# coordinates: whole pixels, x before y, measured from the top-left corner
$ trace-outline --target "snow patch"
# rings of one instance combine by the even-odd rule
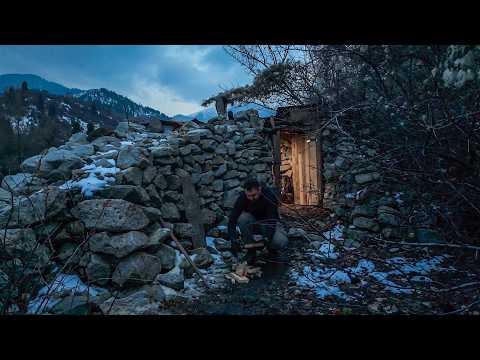
[[[37,314],[49,311],[65,297],[72,294],[74,295],[87,294],[93,297],[97,296],[107,290],[100,288],[86,286],[77,275],[59,273],[51,283],[45,286],[40,290],[35,298],[28,303],[27,310],[27,314]]]
[[[105,168],[94,164],[84,166],[81,170],[83,170],[90,175],[85,178],[78,180],[70,180],[61,185],[59,189],[70,189],[77,188],[81,189],[81,193],[87,198],[92,197],[94,192],[102,189],[106,187],[111,183],[115,183],[115,178],[107,176],[115,174],[121,170],[116,167]],[[103,177],[100,180],[99,176]]]

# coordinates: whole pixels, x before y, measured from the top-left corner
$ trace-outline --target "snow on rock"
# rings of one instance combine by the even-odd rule
[[[51,283],[41,288],[36,297],[30,301],[27,307],[27,314],[39,314],[49,311],[65,297],[72,294],[77,295],[90,294],[88,295],[94,297],[99,295],[106,290],[101,288],[92,287],[85,285],[77,275],[74,275],[59,273]]]
[[[109,167],[109,168],[98,166],[94,164],[83,166],[82,170],[90,175],[85,178],[78,180],[70,180],[61,185],[59,189],[70,189],[77,188],[81,189],[82,194],[87,198],[92,197],[94,192],[102,189],[106,187],[111,183],[115,183],[115,178],[106,175],[112,175],[120,171],[120,169],[116,167]]]

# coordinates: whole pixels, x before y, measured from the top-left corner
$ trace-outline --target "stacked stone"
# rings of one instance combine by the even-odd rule
[[[410,209],[389,188],[382,177],[376,157],[377,153],[372,144],[360,140],[355,143],[332,125],[327,127],[322,134],[322,147],[324,158],[324,176],[325,184],[324,205],[334,211],[336,215],[342,219],[347,226],[343,236],[357,242],[367,239],[371,239],[381,235],[386,238],[411,239],[415,237],[406,220]]]
[[[34,255],[32,269],[41,262],[46,266],[54,266],[52,258],[66,269],[77,273],[87,282],[106,287],[121,289],[153,283],[175,289],[183,288],[184,277],[194,274],[187,261],[178,258],[180,253],[168,241],[172,230],[188,250],[192,247],[193,228],[186,217],[182,188],[182,179],[187,176],[191,178],[200,199],[202,218],[207,230],[224,220],[238,193],[242,191],[241,182],[249,176],[255,176],[268,184],[272,183],[271,166],[272,158],[270,141],[263,135],[261,126],[251,127],[260,123],[257,113],[249,112],[238,114],[235,124],[205,124],[187,123],[178,131],[166,134],[149,132],[141,125],[121,123],[113,133],[90,140],[83,134],[75,134],[64,146],[49,149],[46,153],[24,160],[21,174],[5,177],[0,192],[0,224],[8,229],[6,235],[7,250],[13,256],[22,256],[30,250]],[[214,261],[206,249],[195,249],[195,259],[198,267],[207,267]],[[87,199],[75,186],[89,181],[94,184],[102,181],[108,185],[92,190]],[[166,227],[160,225],[160,217],[167,222]]]

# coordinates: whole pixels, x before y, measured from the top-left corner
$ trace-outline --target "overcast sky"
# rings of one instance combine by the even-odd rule
[[[109,46],[100,45],[84,46],[12,46],[0,45],[0,74],[12,73],[35,74],[68,87],[87,89],[104,87],[128,97],[134,101],[157,109],[171,116],[177,114],[189,114],[203,109],[200,105],[202,100],[226,88],[244,85],[251,79],[236,61],[228,55],[221,46],[214,45],[202,46],[183,45]]]

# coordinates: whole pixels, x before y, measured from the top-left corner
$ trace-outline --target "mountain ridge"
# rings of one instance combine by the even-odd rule
[[[85,103],[95,103],[95,105],[106,108],[109,107],[114,111],[118,113],[124,113],[125,109],[128,111],[130,116],[150,116],[166,120],[170,119],[170,117],[156,109],[136,103],[127,97],[119,94],[112,90],[104,88],[83,90],[75,88],[69,88],[55,82],[53,82],[34,74],[2,74],[0,77],[0,94],[10,87],[20,88],[23,81],[26,81],[29,89],[42,91],[46,91],[52,95],[61,96],[72,96]]]

